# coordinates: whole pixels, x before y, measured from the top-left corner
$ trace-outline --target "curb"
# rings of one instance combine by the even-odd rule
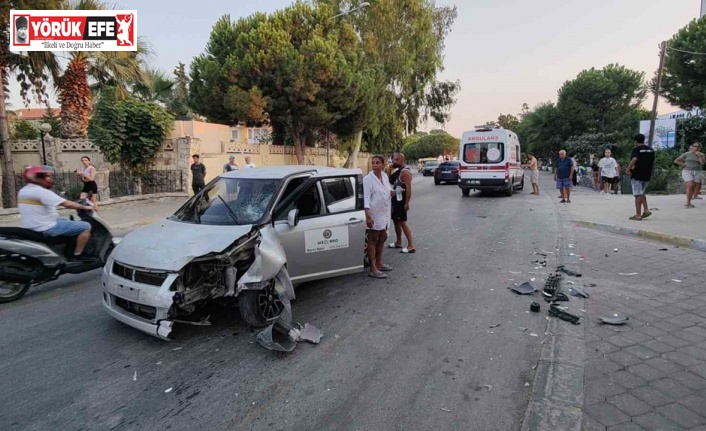
[[[697,239],[639,229],[635,228],[628,228],[605,224],[582,221],[575,221],[577,226],[605,231],[622,235],[638,237],[676,245],[682,247],[687,247],[706,252],[706,240]]]

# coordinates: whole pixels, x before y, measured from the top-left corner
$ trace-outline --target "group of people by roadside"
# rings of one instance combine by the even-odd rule
[[[639,221],[652,215],[647,203],[645,192],[652,175],[655,158],[654,150],[645,143],[645,135],[637,134],[634,138],[635,145],[630,156],[630,161],[625,170],[625,175],[631,178],[631,187],[635,202],[636,213],[628,219],[635,221]],[[567,157],[566,150],[561,150],[555,164],[554,177],[556,188],[560,190],[561,203],[571,203],[571,191],[574,185],[572,179],[578,167],[573,157]],[[620,177],[620,165],[612,156],[611,149],[605,149],[604,157],[595,163],[595,170],[599,173],[603,187],[601,193],[606,199],[610,199],[610,190]]]
[[[200,160],[200,156],[196,154],[192,156],[193,162],[190,168],[192,175],[192,190],[194,194],[198,193],[205,187],[206,167]],[[223,165],[223,173],[234,171],[240,169],[235,160],[235,155],[230,155],[228,163]],[[245,160],[244,168],[247,169],[255,168],[257,166],[252,163],[252,158],[249,156],[245,156],[244,160]]]
[[[380,279],[388,278],[386,272],[393,271],[394,267],[383,262],[383,253],[385,248],[400,249],[400,253],[416,253],[412,233],[408,223],[408,215],[412,193],[412,174],[402,153],[395,153],[392,159],[392,165],[396,170],[388,177],[385,171],[385,160],[383,156],[376,155],[371,158],[371,170],[363,179],[364,197],[364,204],[367,228],[367,248],[370,266],[369,277]],[[387,232],[390,227],[390,220],[394,225],[396,240],[387,244],[388,236]],[[403,233],[407,240],[407,245],[403,246]]]

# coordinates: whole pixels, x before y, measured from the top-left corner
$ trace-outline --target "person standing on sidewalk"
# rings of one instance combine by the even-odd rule
[[[205,165],[200,162],[200,157],[198,154],[192,155],[193,163],[190,168],[192,173],[192,189],[194,194],[198,194],[205,186],[205,182],[206,170]]]
[[[390,177],[390,181],[396,193],[392,198],[391,207],[392,208],[391,217],[394,224],[396,236],[396,242],[388,244],[390,248],[402,248],[401,253],[415,253],[416,249],[414,245],[413,237],[407,219],[407,213],[410,208],[410,204],[412,193],[412,176],[411,171],[407,168],[405,158],[403,154],[398,152],[393,155],[393,165],[397,170]],[[403,247],[402,242],[402,232],[407,239],[407,247]]]
[[[84,201],[90,194],[90,200],[95,210],[98,211],[97,199],[98,191],[98,187],[95,180],[96,174],[96,168],[91,164],[89,156],[82,156],[81,161],[83,168],[81,171],[77,170],[76,173],[79,178],[83,181],[83,187],[79,198]]]
[[[591,172],[595,191],[601,190],[601,186],[600,169],[598,165],[598,160],[597,154],[591,154],[590,159],[591,157]]]
[[[565,149],[558,152],[560,157],[556,160],[554,172],[554,179],[556,183],[556,188],[560,190],[561,194],[561,203],[570,203],[570,196],[572,185],[572,179],[574,172],[574,163],[572,159],[567,157]]]
[[[626,169],[626,173],[631,179],[632,192],[635,198],[635,202],[636,214],[628,219],[635,221],[639,221],[644,218],[648,217],[652,214],[649,210],[645,193],[646,189],[651,178],[655,157],[654,150],[645,144],[645,136],[642,134],[637,134],[634,138],[635,142],[635,146],[631,152],[630,161]]]
[[[235,155],[230,155],[229,158],[229,162],[224,165],[223,167],[223,171],[224,173],[234,171],[239,169],[238,165],[235,162]]]
[[[391,208],[390,198],[394,193],[390,185],[387,175],[384,171],[385,160],[381,155],[374,155],[371,160],[371,171],[363,178],[364,200],[364,206],[367,229],[367,247],[370,264],[369,276],[374,278],[383,279],[388,277],[383,271],[393,271],[392,267],[383,263],[382,256],[387,238],[387,231],[389,227]]]
[[[695,186],[694,197],[691,199],[701,200],[703,199],[700,195],[702,184],[704,180],[704,172],[702,169],[702,176],[701,181],[699,181],[695,182]],[[695,142],[698,146],[698,152],[703,152],[703,148],[701,143],[699,142]]]
[[[618,176],[618,164],[614,158],[612,158],[612,154],[610,149],[605,149],[604,156],[598,163],[600,173],[604,188],[601,192],[601,195],[605,196],[605,199],[610,199],[611,188]]]
[[[528,153],[529,160],[525,167],[529,167],[530,171],[530,180],[532,185],[533,191],[530,195],[539,195],[539,177],[538,162],[536,158],[533,153]]]
[[[250,156],[246,156],[245,159],[245,168],[247,169],[256,168],[256,165],[252,163],[252,160]]]
[[[686,208],[694,208],[694,205],[690,203],[697,195],[700,189],[702,174],[702,165],[706,162],[704,158],[704,154],[700,152],[700,143],[694,143],[689,147],[689,151],[681,155],[674,160],[674,163],[682,167],[682,177],[686,184]],[[696,187],[698,182],[699,188]]]

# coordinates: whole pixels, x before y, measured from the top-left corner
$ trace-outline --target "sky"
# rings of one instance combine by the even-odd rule
[[[573,79],[581,70],[617,63],[646,73],[648,79],[653,76],[658,65],[659,43],[666,40],[700,14],[701,0],[618,0],[614,1],[560,0],[436,0],[437,5],[456,5],[458,16],[446,41],[444,69],[439,75],[440,79],[459,80],[462,88],[450,120],[444,128],[454,136],[506,113],[518,114],[523,103],[533,107],[540,103],[557,100],[557,91],[565,81]],[[170,73],[180,60],[189,66],[193,58],[204,51],[213,24],[224,14],[229,14],[233,20],[259,11],[271,12],[291,4],[290,0],[273,0],[246,2],[234,0],[205,0],[197,8],[192,0],[116,0],[119,8],[138,11],[137,33],[147,39],[156,53],[151,65]],[[13,83],[10,101],[14,110],[24,107],[18,95],[19,87]],[[661,102],[658,110],[662,114],[678,109]],[[421,125],[422,130],[440,128],[438,124]],[[651,93],[644,105],[651,109],[653,99]],[[370,0],[372,10],[376,1]]]

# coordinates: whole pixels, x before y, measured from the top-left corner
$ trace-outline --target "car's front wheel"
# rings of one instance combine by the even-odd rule
[[[462,188],[462,194],[465,198],[466,197],[470,196],[470,188]]]
[[[238,297],[238,303],[241,316],[247,325],[256,328],[260,328],[266,326],[277,318],[284,310],[284,305],[280,299],[275,289],[275,280],[272,280],[268,287],[262,290],[245,290],[240,293]]]
[[[440,180],[436,180],[435,178],[434,183],[436,185],[440,185],[441,183],[441,181]]]

